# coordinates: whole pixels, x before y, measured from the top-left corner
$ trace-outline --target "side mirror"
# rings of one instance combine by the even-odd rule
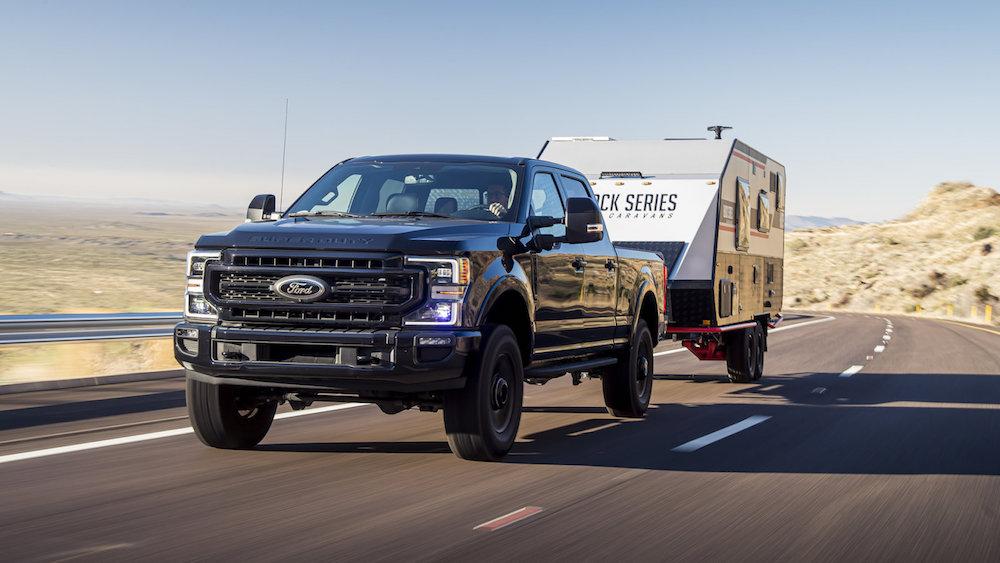
[[[556,236],[549,234],[537,234],[529,241],[526,247],[529,251],[536,252],[551,250],[555,247],[556,241]]]
[[[260,222],[270,220],[271,216],[275,210],[275,196],[272,194],[262,194],[254,197],[248,207],[246,218],[247,222]]]
[[[594,200],[589,198],[575,198],[567,198],[566,233],[565,239],[567,243],[581,243],[596,242],[602,240],[604,236],[604,226],[600,210]]]
[[[529,229],[533,231],[540,228],[550,227],[556,224],[555,218],[550,216],[530,216],[527,221]]]

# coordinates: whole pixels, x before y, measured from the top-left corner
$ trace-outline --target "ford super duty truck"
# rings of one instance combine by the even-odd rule
[[[575,170],[542,160],[450,155],[401,155],[349,159],[333,167],[283,212],[275,212],[274,196],[256,196],[248,209],[247,222],[228,232],[201,236],[188,258],[185,318],[174,330],[175,356],[187,371],[187,403],[192,426],[203,443],[216,448],[251,448],[265,437],[280,402],[299,410],[319,401],[371,402],[390,415],[415,406],[424,411],[443,410],[448,443],[455,454],[465,459],[496,460],[511,450],[519,427],[524,383],[541,384],[565,374],[600,378],[608,411],[620,417],[643,417],[649,403],[653,378],[653,350],[664,331],[666,272],[661,254],[613,246],[587,179]]]

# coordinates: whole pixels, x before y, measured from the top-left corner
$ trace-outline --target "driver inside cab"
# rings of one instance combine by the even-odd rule
[[[499,218],[503,218],[507,214],[510,194],[510,188],[505,185],[495,183],[488,186],[486,190],[487,202],[486,206],[488,210]]]

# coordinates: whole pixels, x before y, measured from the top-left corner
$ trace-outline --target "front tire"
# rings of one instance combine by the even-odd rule
[[[520,421],[523,398],[523,365],[518,343],[512,330],[505,325],[487,325],[484,329],[480,350],[463,389],[448,391],[444,394],[444,421],[449,447],[455,455],[463,459],[481,461],[495,461],[507,454],[514,444]]]
[[[186,398],[189,417],[196,436],[205,444],[211,447],[225,449],[249,449],[258,444],[267,433],[272,423],[277,406],[277,401],[263,401],[259,399],[256,391],[251,388],[227,385],[217,385],[199,381],[187,376]]]
[[[653,346],[652,339],[647,323],[643,320],[639,320],[628,353],[619,358],[618,364],[604,371],[601,376],[604,396],[608,412],[614,416],[628,418],[642,418],[650,402],[653,377]]]

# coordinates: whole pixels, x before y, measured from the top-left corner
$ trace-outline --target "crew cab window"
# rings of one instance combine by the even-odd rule
[[[552,216],[558,221],[563,221],[565,216],[563,204],[553,176],[546,172],[536,172],[532,183],[531,214],[538,216]],[[565,236],[565,224],[558,223],[552,226],[539,229],[540,233],[561,236]]]

